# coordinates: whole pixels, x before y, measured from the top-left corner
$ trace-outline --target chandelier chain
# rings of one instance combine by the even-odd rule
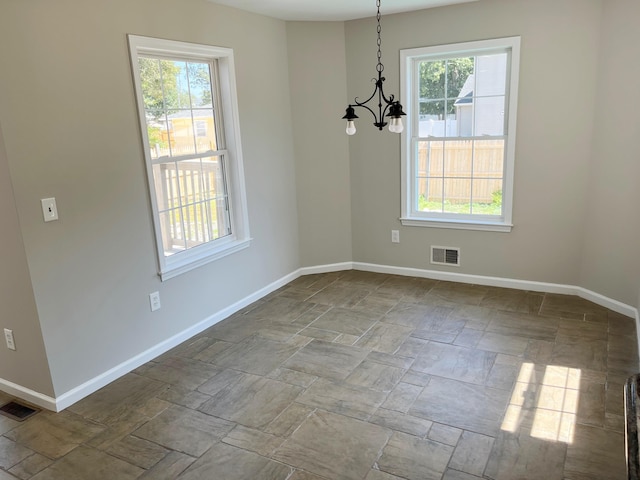
[[[377,48],[378,46],[377,55],[377,60],[378,60],[376,68],[377,72],[381,72],[385,69],[381,61],[381,26],[380,19],[381,21],[380,6],[380,0],[376,0],[377,10]]]

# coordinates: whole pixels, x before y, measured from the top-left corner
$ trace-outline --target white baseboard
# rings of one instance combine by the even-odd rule
[[[568,285],[485,276],[411,268],[389,266],[357,262],[353,262],[353,269],[373,272],[425,278],[471,284],[551,293],[575,295],[621,314],[634,318],[638,317],[638,309],[581,287]]]
[[[339,263],[301,268],[283,277],[210,316],[194,325],[122,363],[55,398],[44,395],[0,378],[0,390],[46,409],[59,412],[99,389],[176,346],[299,277],[305,275],[334,272],[355,269],[365,271],[464,283],[552,293],[576,295],[617,312],[636,319],[639,345],[640,345],[640,316],[638,309],[583,288],[575,286],[495,277],[473,275],[422,269],[382,265],[358,262],[343,262]]]
[[[48,410],[58,411],[56,409],[56,399],[24,387],[4,379],[0,378],[0,390],[10,395],[21,399],[29,403]]]
[[[298,270],[299,276],[326,273],[342,271],[354,269],[354,265],[353,262],[341,262],[343,263],[338,263],[318,266],[306,267],[301,268]]]

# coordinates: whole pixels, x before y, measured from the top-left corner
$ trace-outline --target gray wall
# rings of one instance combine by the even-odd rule
[[[295,155],[301,266],[309,266],[351,261],[352,255],[350,181],[348,140],[345,134],[345,123],[339,120],[346,105],[346,69],[344,22],[287,22],[287,29]]]
[[[637,144],[640,137],[640,98],[636,93],[640,72],[640,50],[637,30],[640,17],[640,3],[636,0],[607,0],[604,4],[598,84],[598,90],[589,193],[585,222],[586,228],[581,285],[592,290],[617,299],[627,304],[640,306],[640,207],[640,157]]]
[[[285,22],[224,7],[202,0],[90,0],[28,1],[0,0],[0,44],[12,47],[0,49],[0,64],[7,66],[0,77],[0,114],[25,248],[56,396],[68,391],[299,268],[296,197]],[[158,280],[150,211],[126,38],[127,33],[234,47],[252,243],[250,248],[163,283]],[[56,196],[61,220],[46,224],[42,222],[39,198]],[[163,308],[152,314],[148,304],[148,294],[159,289]],[[47,390],[40,379],[18,382]],[[15,371],[0,372],[6,378],[16,378]]]
[[[0,127],[0,206],[0,261],[0,378],[47,395],[53,395],[53,389],[33,292],[16,209],[5,150],[2,130]],[[17,349],[13,351],[6,349],[3,332],[5,327],[12,330]]]
[[[486,0],[479,2],[382,17],[383,62],[387,76],[385,92],[399,94],[399,49],[517,35],[522,37],[515,174],[514,227],[512,233],[500,233],[400,226],[400,138],[386,131],[380,133],[363,117],[359,122],[359,131],[350,141],[354,260],[374,263],[575,285],[580,272],[593,120],[602,3],[596,0]],[[346,22],[347,73],[349,98],[368,95],[372,88],[370,79],[375,76],[375,19]],[[429,245],[460,247],[462,267],[454,269],[430,265]],[[390,229],[400,229],[401,244],[395,246],[390,240]]]

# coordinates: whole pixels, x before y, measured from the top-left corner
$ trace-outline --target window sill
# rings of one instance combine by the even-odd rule
[[[209,263],[242,250],[250,246],[251,238],[232,241],[221,246],[213,250],[207,249],[197,253],[189,250],[183,253],[190,253],[190,255],[181,258],[177,258],[171,264],[166,266],[159,274],[161,281],[165,281]]]
[[[502,232],[506,233],[511,232],[513,225],[505,223],[481,221],[464,221],[447,219],[447,220],[426,219],[414,218],[399,218],[403,226],[410,226],[434,228],[440,228],[466,230],[487,231]]]

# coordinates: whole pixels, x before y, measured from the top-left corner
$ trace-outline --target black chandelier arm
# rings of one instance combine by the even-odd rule
[[[371,80],[375,83],[375,87],[373,92],[369,98],[363,102],[359,102],[357,96],[354,100],[356,105],[361,106],[362,106],[372,100],[376,94],[377,93],[382,90],[381,89],[381,84],[380,82],[385,80],[383,76],[377,80],[375,78]],[[384,99],[384,95],[383,93],[383,97]]]
[[[395,97],[392,93],[388,98],[384,93],[383,88],[384,76],[383,78],[379,72],[379,76],[378,80],[373,79],[375,86],[374,90],[370,96],[365,101],[360,102],[356,96],[353,106],[365,108],[373,115],[375,122],[374,124],[380,129],[386,125],[384,119],[389,109],[393,106]],[[365,104],[369,103],[376,95],[377,94],[379,98],[378,109],[379,111],[377,116],[373,109]],[[384,109],[383,106],[383,100],[384,102]]]
[[[356,99],[355,104],[352,105],[356,107],[360,107],[364,108],[370,112],[373,116],[375,121],[377,122],[378,120],[376,115],[374,111],[368,106],[363,103],[359,103]]]
[[[380,77],[378,81],[376,83],[376,88],[378,89],[382,99],[384,100],[387,105],[393,104],[394,100],[394,95],[392,94],[387,98],[384,93],[383,88],[383,83],[386,79],[384,77]]]

